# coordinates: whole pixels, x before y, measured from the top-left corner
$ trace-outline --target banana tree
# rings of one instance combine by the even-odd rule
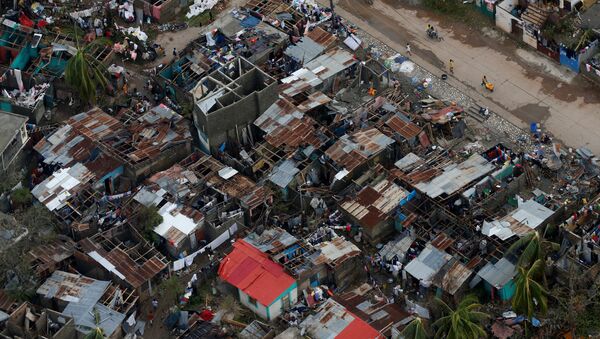
[[[436,297],[435,301],[442,309],[443,316],[434,322],[433,325],[437,330],[435,334],[435,338],[457,339],[475,339],[487,337],[486,333],[481,324],[482,321],[490,317],[488,314],[479,311],[482,305],[478,303],[477,297],[473,295],[469,295],[460,302],[454,310],[440,299]]]
[[[98,60],[91,53],[97,45],[107,43],[105,39],[97,39],[83,47],[77,43],[77,51],[67,62],[64,74],[66,83],[76,91],[81,99],[90,105],[94,105],[97,100],[98,89],[103,90],[107,87],[108,83],[107,74],[107,68]]]

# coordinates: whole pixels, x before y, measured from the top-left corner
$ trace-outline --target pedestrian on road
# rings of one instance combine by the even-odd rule
[[[152,310],[150,310],[148,314],[147,319],[151,326],[153,323],[154,314]]]
[[[411,56],[412,56],[411,49],[411,47],[409,43],[407,43],[406,46],[406,50],[408,55]]]
[[[152,307],[154,311],[156,311],[158,307],[158,300],[155,298],[154,297],[152,301],[151,304],[152,302]]]
[[[173,56],[176,57],[177,57],[178,53],[177,55],[177,51],[176,48],[173,48]]]
[[[484,75],[482,79],[482,81],[481,85],[484,86],[488,83],[487,79],[488,78]]]
[[[451,58],[449,61],[449,72],[452,74],[454,74],[454,62]]]

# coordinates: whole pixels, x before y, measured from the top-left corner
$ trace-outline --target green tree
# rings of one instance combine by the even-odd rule
[[[94,315],[94,319],[95,327],[91,328],[89,332],[85,335],[84,339],[104,339],[105,337],[103,328],[100,327],[101,321],[101,317],[99,313],[96,308],[93,309]]]
[[[168,296],[172,296],[174,299],[176,304],[180,303],[179,302],[179,295],[183,293],[184,291],[183,286],[178,276],[174,275],[162,282],[161,286],[161,290]]]
[[[87,103],[92,105],[96,103],[97,97],[97,90],[100,89],[104,90],[108,84],[107,75],[107,70],[105,66],[93,56],[91,52],[99,45],[106,44],[106,39],[97,39],[83,47],[78,45],[76,53],[67,62],[64,74],[66,83],[76,91],[81,99]]]
[[[163,218],[158,212],[158,208],[155,206],[142,206],[138,212],[137,219],[142,232],[145,238],[154,243],[157,239],[156,233],[154,231],[155,228],[163,222]]]
[[[410,339],[424,339],[428,338],[423,321],[420,317],[417,317],[411,321],[403,330],[400,335],[401,338]]]
[[[548,292],[537,279],[541,279],[544,273],[544,261],[538,258],[529,268],[521,267],[518,268],[518,273],[515,282],[515,294],[512,300],[512,308],[518,313],[526,315],[528,319],[531,319],[537,307],[544,315],[547,311],[547,300]]]
[[[478,303],[477,297],[473,295],[469,295],[462,300],[454,310],[439,298],[434,299],[441,308],[444,315],[434,322],[433,325],[437,329],[435,337],[440,338],[444,337],[448,339],[474,339],[486,337],[486,333],[480,323],[489,317],[487,314],[479,311],[482,305]]]
[[[545,261],[547,253],[553,251],[559,251],[560,245],[547,240],[537,231],[534,231],[522,237],[511,245],[508,250],[509,253],[517,253],[518,251],[522,251],[517,262],[518,266],[527,267],[537,260]]]
[[[31,204],[33,200],[33,197],[29,189],[22,187],[12,191],[11,195],[11,199],[15,207],[19,208],[27,206]]]

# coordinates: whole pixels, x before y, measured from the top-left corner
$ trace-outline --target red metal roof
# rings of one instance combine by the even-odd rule
[[[367,323],[359,318],[355,315],[350,312],[347,312],[353,315],[356,318],[338,334],[335,338],[338,339],[375,339],[384,338],[376,329],[372,327]]]
[[[239,240],[234,243],[234,250],[222,260],[218,273],[221,278],[244,292],[261,304],[267,306],[271,305],[277,298],[295,282],[293,278],[284,272],[284,268],[280,265],[274,262],[265,254],[243,240]]]

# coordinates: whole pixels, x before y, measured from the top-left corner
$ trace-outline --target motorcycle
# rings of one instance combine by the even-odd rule
[[[438,32],[432,29],[429,29],[425,32],[427,32],[427,36],[431,39],[439,41],[442,41],[443,39],[438,33]]]
[[[170,23],[159,25],[158,28],[159,31],[162,32],[170,31],[175,32],[187,29],[188,28],[188,24],[184,22],[182,23]]]

